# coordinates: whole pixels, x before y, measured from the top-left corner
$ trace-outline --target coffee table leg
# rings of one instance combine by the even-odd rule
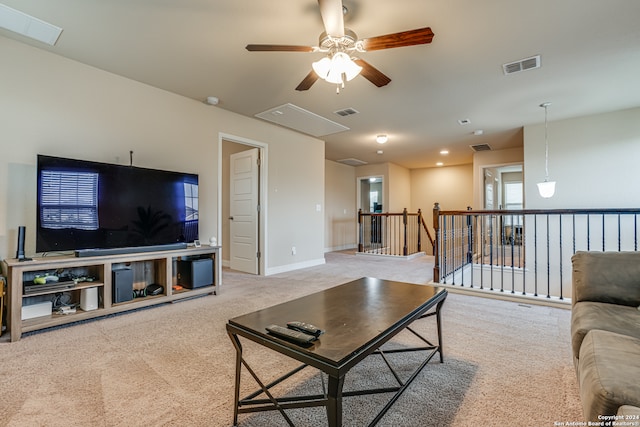
[[[441,316],[440,310],[444,302],[444,299],[437,304],[436,309],[436,318],[437,328],[438,342],[440,357],[440,362],[443,363],[444,361],[443,352],[442,339]]]
[[[327,409],[328,423],[329,427],[342,427],[342,390],[344,383],[344,376],[337,378],[329,375],[328,382],[328,396]]]
[[[241,377],[242,355],[242,347],[237,335],[229,333],[232,342],[236,350],[236,369],[235,376],[234,399],[234,410],[233,425],[234,427],[238,425],[238,411],[239,403],[240,383]]]

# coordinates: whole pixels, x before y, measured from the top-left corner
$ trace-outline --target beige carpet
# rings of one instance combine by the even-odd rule
[[[225,330],[226,319],[364,276],[427,284],[432,272],[432,256],[407,261],[355,256],[350,252],[327,253],[325,265],[263,278],[224,270],[222,293],[47,331],[25,335],[18,343],[0,343],[0,426],[231,426],[235,353]],[[443,309],[445,364],[433,360],[378,425],[385,426],[551,426],[555,423],[582,420],[569,343],[569,311],[450,293]],[[365,426],[373,417],[376,409],[388,396],[346,398],[344,404],[344,426]],[[251,363],[267,378],[275,378],[296,364],[248,342],[245,350]],[[377,358],[370,358],[349,375],[344,389],[389,383],[392,379]],[[309,369],[278,389],[281,393],[321,391],[319,375]],[[282,426],[287,425],[277,413],[240,415],[240,426]],[[322,408],[290,411],[291,417],[302,426],[318,426],[327,423]],[[407,355],[391,358],[401,372],[409,374],[415,360]],[[428,335],[433,334],[433,321],[425,318],[416,328]],[[404,333],[393,345],[408,345],[413,338]],[[245,376],[242,393],[256,389]]]

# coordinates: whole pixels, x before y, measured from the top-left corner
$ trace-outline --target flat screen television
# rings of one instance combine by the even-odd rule
[[[198,239],[198,174],[175,172],[57,157],[37,155],[37,207],[36,252],[53,252],[74,251],[80,256],[78,251],[106,250],[116,254],[118,249],[139,248],[161,249],[165,246],[185,245]]]

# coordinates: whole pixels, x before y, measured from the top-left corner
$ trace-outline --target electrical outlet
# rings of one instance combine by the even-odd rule
[[[291,251],[292,255],[296,255],[296,247],[294,246],[292,246]]]

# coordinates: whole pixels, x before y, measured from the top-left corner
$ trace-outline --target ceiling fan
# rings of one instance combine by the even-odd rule
[[[262,51],[299,52],[325,53],[326,56],[312,64],[312,70],[295,89],[299,91],[308,90],[319,78],[338,85],[337,92],[344,86],[344,82],[352,79],[360,74],[379,88],[386,85],[392,80],[380,71],[365,61],[352,55],[369,51],[431,43],[434,34],[429,27],[395,33],[364,39],[358,39],[357,35],[349,29],[344,27],[343,9],[342,0],[318,0],[319,7],[325,30],[320,36],[318,46],[259,44],[250,44],[245,47],[250,52]]]

